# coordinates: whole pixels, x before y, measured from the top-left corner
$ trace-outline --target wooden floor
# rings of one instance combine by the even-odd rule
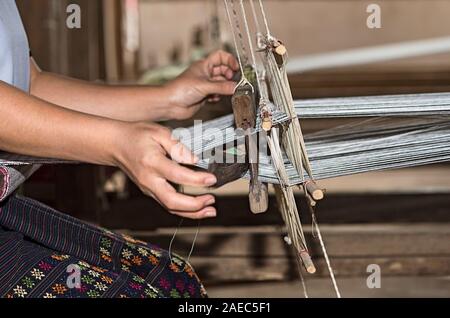
[[[381,288],[377,289],[371,289],[367,288],[365,277],[347,278],[341,278],[337,280],[339,284],[342,297],[366,298],[391,297],[434,297],[438,298],[445,297],[450,297],[450,276],[438,277],[424,277],[409,276],[405,277],[386,277],[381,279]],[[303,293],[299,282],[279,283],[281,282],[267,282],[263,283],[253,283],[216,286],[210,286],[207,290],[210,297],[239,298],[257,297],[291,298],[303,297]],[[325,278],[313,279],[308,281],[308,292],[310,297],[335,297],[329,280]]]
[[[450,223],[434,224],[422,224],[363,224],[331,225],[322,224],[321,229],[335,274],[342,279],[367,276],[367,265],[378,264],[384,277],[406,276],[450,276]],[[285,233],[283,227],[269,225],[267,226],[202,227],[197,239],[190,261],[203,281],[208,285],[222,285],[249,282],[290,282],[298,280],[297,264],[292,250],[283,240]],[[304,272],[304,276],[311,278],[328,277],[328,272],[318,241],[312,236],[310,227],[306,224],[304,229],[311,254],[318,270],[313,276]],[[186,257],[189,252],[197,228],[188,227],[179,229],[172,246],[173,250],[179,254]],[[147,241],[156,242],[167,248],[176,229],[168,228],[150,232],[137,231],[130,234]]]

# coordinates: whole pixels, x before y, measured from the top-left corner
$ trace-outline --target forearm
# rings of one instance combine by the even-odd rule
[[[169,102],[170,98],[169,94],[164,86],[159,87],[137,86],[116,86],[97,84],[68,78],[55,74],[35,71],[31,85],[31,94],[49,102],[70,109],[89,114],[125,121],[156,121],[165,120],[170,118],[169,111],[170,111]]]
[[[126,124],[113,120],[85,114],[60,107],[31,96],[20,91],[5,83],[0,81],[0,109],[2,125],[0,132],[0,149],[6,151],[29,155],[66,159],[106,165],[115,165],[115,142],[118,138],[119,127]]]

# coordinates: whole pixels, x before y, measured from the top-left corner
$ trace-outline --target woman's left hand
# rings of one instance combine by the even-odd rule
[[[190,66],[187,70],[174,80],[168,83],[166,87],[168,91],[170,103],[169,116],[172,119],[186,119],[192,117],[203,105],[205,101],[216,102],[220,100],[220,95],[232,95],[236,84],[232,79],[235,72],[239,70],[238,62],[232,54],[222,51],[216,51],[206,58],[196,62]]]

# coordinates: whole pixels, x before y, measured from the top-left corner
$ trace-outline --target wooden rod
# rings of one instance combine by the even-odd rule
[[[310,256],[307,250],[302,250],[300,253],[300,257],[307,272],[311,274],[314,274],[316,271],[315,265],[314,265]]]
[[[308,193],[314,201],[318,201],[323,199],[324,197],[324,193],[323,189],[319,188],[315,182],[315,181],[310,180],[312,181],[308,181],[305,183],[305,187]]]

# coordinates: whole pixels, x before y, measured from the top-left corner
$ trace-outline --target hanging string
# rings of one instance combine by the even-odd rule
[[[241,28],[236,9],[234,2],[234,0],[230,0],[232,10],[235,24],[235,29],[237,33],[240,43],[240,47],[242,52],[242,56],[243,64],[247,64],[248,60],[248,58],[244,41]]]
[[[337,298],[341,298],[341,295],[335,278],[334,271],[331,265],[327,251],[322,237],[320,229],[318,225],[314,211],[311,207],[311,214],[316,231],[325,261],[326,261],[328,272],[329,270],[330,277],[332,281],[333,287],[335,291]]]
[[[259,2],[260,11],[261,11],[264,23],[266,30],[266,34],[268,38],[271,38],[270,32],[268,24],[268,21],[265,12],[264,7],[262,3],[262,0],[258,0]]]
[[[304,294],[304,298],[309,298],[309,296],[307,290],[306,282],[302,272],[302,270],[301,259],[300,261],[297,257],[296,260],[298,268],[299,275],[302,288]]]
[[[261,29],[259,22],[259,20],[257,16],[256,9],[254,5],[254,0],[249,0],[253,17],[255,26],[257,33],[262,34]]]
[[[182,225],[184,220],[185,219],[181,218],[178,225],[175,230],[170,240],[168,250],[170,262],[173,263],[172,258],[172,247],[178,232]],[[201,220],[197,220],[197,226],[193,241],[192,241],[190,249],[187,257],[187,261],[189,264],[189,261],[193,252],[200,230]],[[184,193],[184,187],[183,185],[179,185],[179,191],[180,193]]]
[[[226,8],[227,16],[231,30],[233,41],[237,56],[239,65],[241,72],[241,77],[240,81],[236,84],[235,91],[239,87],[246,85],[250,86],[253,92],[254,88],[245,75],[244,68],[244,64],[247,59],[243,42],[242,35],[239,24],[237,20],[237,13],[234,8],[234,4],[233,0],[230,0],[233,7],[233,12],[237,29],[238,27],[238,33],[241,40],[241,50],[238,46],[235,32],[231,15],[230,10],[228,6],[227,0],[224,0],[225,8]],[[244,56],[241,58],[241,52]],[[246,59],[243,61],[243,57]]]
[[[187,258],[187,262],[189,263],[190,259],[194,249],[194,247],[196,243],[200,230],[200,226],[201,220],[198,220],[197,225],[197,227],[195,235]]]
[[[228,5],[227,0],[223,0],[224,2],[225,7],[230,27],[231,25],[231,30],[233,41],[234,46],[236,51],[239,65],[242,73],[244,69],[239,50],[235,33],[233,26],[233,24],[230,12]]]
[[[183,222],[183,220],[185,219],[181,218],[178,225],[175,230],[170,241],[169,245],[168,250],[170,261],[170,263],[173,263],[172,258],[172,249],[173,243],[175,239],[179,229],[182,226]]]
[[[189,250],[187,257],[188,264],[193,253],[195,246],[200,230],[201,221],[199,220],[198,220],[195,234]],[[170,263],[173,263],[172,258],[172,252],[173,244],[177,235],[178,231],[181,227],[183,223],[183,219],[180,219],[180,221],[173,234],[170,241],[168,249]]]
[[[250,35],[250,30],[246,14],[245,8],[243,2],[243,0],[239,0],[242,14],[242,18],[244,23],[244,25],[246,32],[249,48],[253,66],[255,69],[256,72],[256,58],[255,53],[253,48],[252,39]],[[259,82],[258,80],[258,84],[259,86]]]

